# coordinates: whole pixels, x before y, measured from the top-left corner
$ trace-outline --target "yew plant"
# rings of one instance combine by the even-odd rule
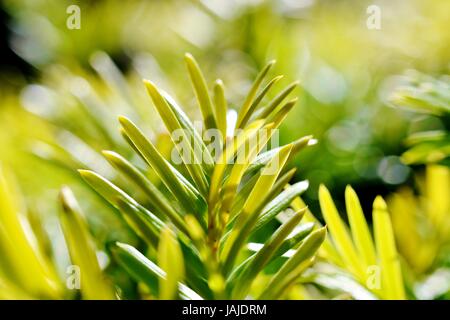
[[[286,291],[314,261],[315,255],[326,235],[326,228],[315,228],[313,224],[300,224],[306,208],[293,211],[290,203],[308,187],[307,180],[288,185],[296,170],[287,170],[287,163],[297,152],[312,143],[312,137],[308,136],[280,147],[271,139],[297,100],[285,101],[297,84],[289,85],[271,100],[264,104],[266,95],[281,77],[276,77],[263,84],[274,62],[268,63],[258,75],[238,112],[235,128],[230,128],[227,119],[228,106],[222,81],[216,80],[211,95],[203,75],[194,58],[186,53],[185,60],[191,82],[203,119],[203,129],[219,134],[212,149],[210,135],[201,134],[177,103],[156,85],[150,81],[144,81],[147,90],[173,141],[174,151],[169,159],[164,157],[152,141],[127,117],[119,116],[120,132],[125,140],[139,157],[152,169],[158,179],[150,179],[145,171],[115,151],[103,151],[104,156],[116,170],[147,198],[144,205],[121,187],[92,170],[79,170],[82,176],[92,188],[117,209],[132,229],[145,245],[138,248],[129,244],[116,242],[108,246],[111,257],[137,282],[144,285],[143,291],[155,298],[168,299],[233,299],[254,298],[273,299],[282,298]]]

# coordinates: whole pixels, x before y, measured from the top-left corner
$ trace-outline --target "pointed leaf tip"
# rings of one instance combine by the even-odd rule
[[[329,192],[327,188],[324,184],[321,183],[319,186],[319,196],[320,194],[325,195],[327,195],[328,194],[329,196]]]
[[[117,157],[119,155],[115,152],[110,150],[102,150],[101,152],[104,156],[105,157],[108,159],[112,159]]]
[[[274,77],[272,81],[276,82],[280,80],[285,76],[283,75],[279,75],[275,77]]]
[[[119,123],[123,126],[124,126],[129,123],[131,122],[131,120],[127,118],[127,117],[123,115],[119,115],[118,118]]]
[[[148,80],[144,80],[144,83],[147,90],[149,94],[152,98],[152,99],[159,94],[159,91],[157,87],[152,81]]]
[[[322,227],[317,230],[318,236],[319,238],[324,239],[327,233],[327,227],[328,229],[327,225],[326,225]]]
[[[377,210],[381,210],[385,211],[387,210],[387,206],[385,201],[384,200],[381,196],[377,196],[374,201],[373,206],[373,208]]]
[[[61,187],[59,194],[59,198],[61,202],[63,208],[62,212],[67,213],[72,209],[76,207],[77,203],[72,191],[69,187],[65,185]]]
[[[346,185],[345,191],[345,195],[349,197],[350,196],[356,196],[356,192],[354,190],[351,186],[352,185]]]
[[[83,169],[79,169],[77,170],[82,177],[84,177],[88,175],[94,173],[90,170]]]

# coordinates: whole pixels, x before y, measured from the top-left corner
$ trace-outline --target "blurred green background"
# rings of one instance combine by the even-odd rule
[[[391,107],[386,97],[413,69],[433,76],[448,74],[450,65],[449,1],[435,0],[384,1],[280,0],[141,1],[135,0],[123,1],[3,0],[1,4],[1,44],[4,57],[1,62],[0,81],[0,162],[13,169],[30,204],[51,216],[56,209],[56,194],[61,184],[68,184],[86,199],[82,204],[98,214],[88,217],[100,240],[112,236],[105,231],[112,222],[107,208],[83,185],[73,168],[93,165],[106,174],[112,171],[94,153],[103,149],[124,146],[117,134],[116,115],[123,113],[136,120],[165,145],[160,121],[153,110],[140,79],[152,79],[170,93],[196,118],[195,101],[185,73],[182,57],[185,52],[194,53],[211,85],[218,76],[224,80],[230,105],[238,107],[257,72],[270,59],[277,59],[273,74],[284,74],[282,86],[299,79],[301,87],[294,92],[301,99],[281,130],[282,143],[312,133],[320,143],[296,157],[297,179],[308,179],[311,183],[304,200],[316,209],[318,183],[326,184],[341,207],[345,185],[350,183],[357,191],[367,212],[376,195],[390,193],[402,185],[413,185],[413,173],[423,171],[421,166],[405,166],[398,157],[407,149],[403,142],[406,136],[417,131],[444,129],[450,125],[438,117],[417,114]],[[376,4],[381,10],[381,26],[380,30],[367,28],[367,7]],[[67,8],[74,3],[80,7],[81,29],[67,29]],[[99,134],[98,124],[92,122],[92,112],[101,117],[109,134]]]

